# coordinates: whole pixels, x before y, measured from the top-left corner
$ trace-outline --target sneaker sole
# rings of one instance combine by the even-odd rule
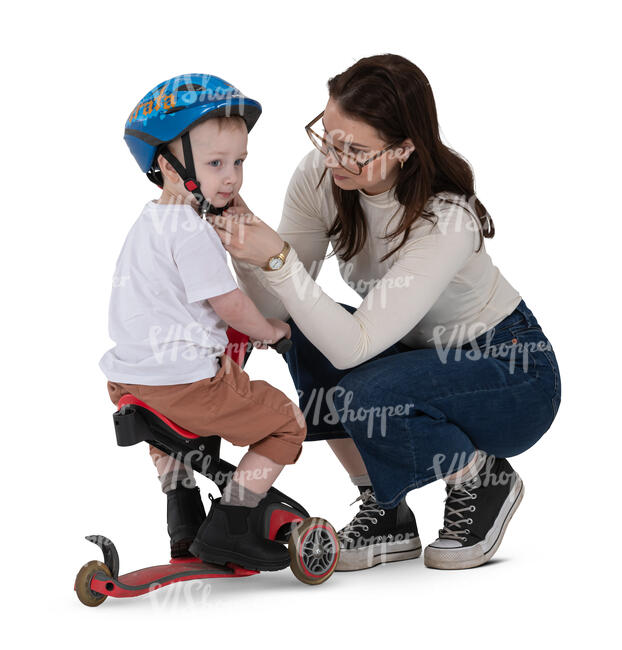
[[[482,542],[464,549],[436,548],[431,545],[427,546],[424,552],[424,563],[426,567],[440,569],[461,569],[472,568],[482,565],[491,559],[500,545],[509,522],[520,504],[524,494],[524,486],[521,478],[517,475],[518,479],[487,536]]]
[[[406,541],[380,543],[356,549],[340,549],[340,553],[338,562],[334,571],[351,571],[367,569],[380,564],[418,558],[421,554],[422,548],[419,536]]]

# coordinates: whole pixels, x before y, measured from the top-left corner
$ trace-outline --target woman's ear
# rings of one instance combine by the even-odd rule
[[[409,137],[400,143],[400,150],[398,154],[398,160],[405,162],[410,156],[414,152],[415,148],[413,141]]]

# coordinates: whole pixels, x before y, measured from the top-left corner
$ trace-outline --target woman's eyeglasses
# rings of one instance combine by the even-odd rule
[[[345,151],[337,147],[324,135],[320,135],[312,128],[318,120],[324,116],[324,110],[305,127],[306,132],[313,144],[322,154],[326,155],[330,153],[334,156],[340,166],[349,172],[356,175],[360,175],[365,166],[385,153],[399,142],[394,142],[375,154],[361,162],[361,161],[369,152],[363,152]]]

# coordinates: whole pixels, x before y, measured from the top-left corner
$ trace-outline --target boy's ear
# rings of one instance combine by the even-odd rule
[[[167,159],[161,154],[157,158],[158,165],[162,173],[164,179],[169,181],[171,184],[175,185],[181,182],[181,178],[177,172]]]

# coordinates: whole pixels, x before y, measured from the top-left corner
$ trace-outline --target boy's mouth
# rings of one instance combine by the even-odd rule
[[[222,197],[225,198],[229,198],[231,197],[233,193],[231,192],[218,192],[217,195]]]

